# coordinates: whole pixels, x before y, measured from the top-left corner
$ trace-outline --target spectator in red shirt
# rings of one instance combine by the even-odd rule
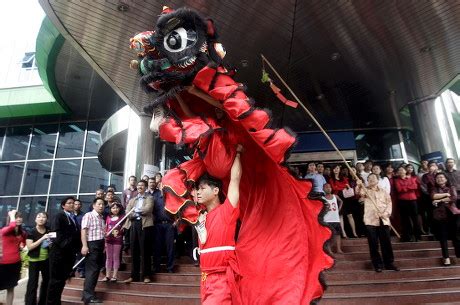
[[[435,177],[439,170],[438,166],[436,161],[429,161],[428,164],[428,173],[423,174],[420,180],[421,198],[420,197],[422,210],[420,213],[423,219],[423,223],[425,227],[424,230],[428,233],[433,233],[432,222],[433,224],[433,208],[432,201],[430,196],[433,188],[435,185]]]
[[[399,209],[401,216],[401,222],[403,225],[403,230],[401,240],[403,242],[407,242],[411,241],[414,236],[416,241],[420,240],[421,232],[418,221],[417,195],[419,187],[418,181],[416,176],[408,176],[405,167],[401,166],[397,169],[398,178],[394,180]]]
[[[440,241],[443,259],[443,265],[448,266],[451,264],[449,256],[448,245],[448,240],[451,236],[454,247],[456,257],[460,259],[460,240],[458,235],[460,230],[460,224],[459,220],[460,216],[460,210],[456,207],[457,195],[455,187],[451,185],[445,173],[438,173],[435,177],[435,186],[434,186],[431,194],[432,204],[435,207],[433,211],[434,222],[436,225],[436,238]]]
[[[14,288],[17,284],[20,278],[21,266],[21,261],[20,252],[25,244],[26,234],[22,229],[23,218],[21,214],[15,210],[11,210],[8,214],[7,226],[1,229],[1,235],[3,250],[2,260],[0,262],[0,290],[7,290],[6,305],[13,305],[14,293]]]
[[[352,231],[353,237],[357,238],[356,227],[352,212],[353,212],[353,208],[354,190],[352,196],[350,190],[351,189],[348,177],[341,174],[341,165],[335,165],[332,169],[332,173],[329,183],[332,188],[332,193],[339,196],[343,200],[342,214],[346,215]],[[344,228],[343,215],[341,215],[341,223],[343,232],[342,233],[344,238],[347,238]],[[345,170],[345,174],[349,173]]]
[[[426,233],[424,230],[422,213],[423,209],[422,204],[421,195],[420,178],[418,177],[412,164],[409,164],[405,167],[406,171],[406,175],[411,177],[412,179],[416,179],[417,185],[418,183],[418,188],[416,192],[417,197],[418,217],[417,215],[418,224],[422,234],[426,235]]]

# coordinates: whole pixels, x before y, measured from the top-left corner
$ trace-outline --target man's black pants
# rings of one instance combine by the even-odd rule
[[[74,263],[75,257],[75,252],[71,251],[63,251],[59,248],[55,248],[54,249],[52,245],[50,252],[49,258],[50,274],[50,279],[48,284],[47,301],[48,305],[61,305],[61,297],[66,281],[69,277]]]
[[[174,267],[174,243],[175,229],[172,223],[168,222],[163,222],[159,223],[155,223],[154,229],[155,233],[155,246],[154,253],[156,273],[160,270],[161,257],[164,249],[166,249],[167,264],[166,265],[168,271],[172,272]]]
[[[95,298],[95,289],[98,279],[100,270],[104,264],[104,257],[103,253],[105,244],[104,239],[94,241],[89,241],[88,244],[89,252],[86,256],[85,263],[85,273],[86,275],[84,283],[83,296],[83,300],[85,303],[90,301],[93,298]]]
[[[380,226],[374,226],[366,225],[367,231],[367,236],[371,258],[374,268],[383,268],[383,265],[388,266],[392,265],[394,261],[393,251],[391,243],[390,230],[389,226],[382,225],[382,221]],[[382,263],[382,258],[379,252],[379,241],[383,259]]]
[[[460,215],[449,215],[449,218],[445,220],[441,220],[435,221],[435,234],[436,238],[440,241],[441,249],[443,258],[448,258],[449,256],[448,244],[448,240],[451,239],[454,247],[456,257],[460,259]]]
[[[402,237],[402,241],[410,241],[413,235],[419,241],[421,237],[421,229],[418,222],[418,209],[416,200],[399,200],[398,205],[400,210],[402,227],[403,227]]]
[[[40,288],[38,305],[45,305],[46,301],[47,291],[49,279],[49,260],[47,259],[43,261],[33,262],[29,262],[29,277],[27,285],[27,289],[25,299],[25,305],[37,305],[37,294],[39,278],[39,274],[42,273],[42,282]]]
[[[151,253],[153,238],[153,226],[151,227],[142,228],[142,220],[132,220],[130,231],[130,248],[132,260],[132,264],[131,277],[134,281],[139,281],[141,272],[143,277],[147,277],[151,276],[151,263],[152,265],[151,257]]]

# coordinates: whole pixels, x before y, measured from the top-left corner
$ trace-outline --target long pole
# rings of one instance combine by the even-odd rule
[[[277,71],[266,58],[262,53],[261,55],[262,59],[270,68],[275,74],[278,78],[288,90],[294,98],[305,111],[312,120],[321,131],[326,138],[334,149],[339,155],[347,168],[348,168],[354,179],[358,181],[359,179],[356,174],[355,174],[346,160],[344,156],[333,141],[328,134],[314,116],[309,110],[301,101]],[[373,198],[374,197],[369,196],[368,191],[366,187],[363,187],[367,197],[370,198],[377,212],[379,212],[377,205]],[[389,226],[394,232],[397,237],[400,238],[399,234],[389,221]],[[379,214],[379,218],[382,219],[382,218]]]
[[[128,216],[128,215],[134,211],[135,207],[133,207],[116,225],[110,230],[106,233],[106,236],[109,236],[111,232],[121,224]],[[71,268],[74,269],[85,260],[86,257],[83,257]]]
[[[83,262],[83,261],[86,257],[85,256],[81,258],[72,268],[72,270],[76,268],[79,264]]]
[[[109,236],[113,230],[119,226],[129,215],[130,214],[134,211],[135,207],[134,207],[126,214],[125,215],[119,222],[118,220],[118,222],[113,228],[106,233],[106,236]]]

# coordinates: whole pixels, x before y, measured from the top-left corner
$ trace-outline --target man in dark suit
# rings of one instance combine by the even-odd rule
[[[81,247],[80,232],[74,217],[74,197],[66,197],[61,202],[62,211],[57,214],[52,221],[51,226],[51,232],[55,232],[56,236],[52,241],[49,254],[50,276],[47,295],[47,305],[57,305],[61,304],[61,297],[65,284],[65,282],[71,274],[76,254]]]

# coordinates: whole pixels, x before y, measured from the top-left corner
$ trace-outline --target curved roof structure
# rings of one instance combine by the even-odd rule
[[[436,95],[448,84],[458,86],[455,79],[460,71],[460,1],[322,1],[318,0],[262,1],[249,2],[243,1],[177,1],[167,4],[173,7],[189,6],[214,19],[221,41],[225,45],[229,62],[239,68],[238,80],[248,84],[249,92],[261,104],[274,110],[278,124],[287,124],[297,131],[315,129],[301,110],[286,108],[274,98],[269,88],[260,82],[261,72],[260,52],[264,54],[279,70],[297,94],[325,125],[327,129],[348,128],[400,127],[410,126],[409,118],[399,113],[408,102],[418,102]],[[39,0],[46,13],[61,33],[126,102],[139,112],[150,99],[138,86],[138,78],[129,67],[129,61],[136,56],[128,48],[129,38],[138,32],[152,29],[164,3],[156,1],[73,1]]]

